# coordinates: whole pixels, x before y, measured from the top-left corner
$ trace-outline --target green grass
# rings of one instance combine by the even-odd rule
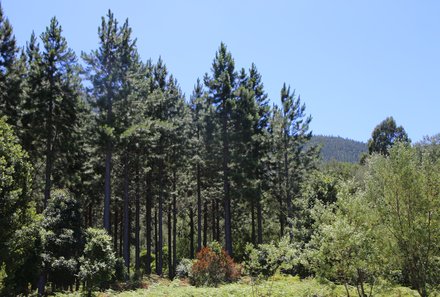
[[[210,288],[206,287],[198,288],[190,285],[184,281],[176,280],[172,282],[164,279],[154,279],[146,280],[143,283],[147,288],[121,292],[109,291],[98,293],[94,296],[105,297],[115,296],[122,297],[132,297],[149,296],[153,297],[178,296],[222,297],[231,296],[256,297],[263,296],[316,297],[329,297],[346,296],[345,289],[342,285],[337,285],[327,282],[320,282],[315,279],[311,279],[301,280],[297,277],[285,276],[275,276],[269,280],[259,282],[257,285],[248,278],[243,278],[239,283],[228,284],[222,285],[217,288]],[[416,291],[403,287],[393,287],[381,285],[377,287],[374,292],[375,297],[395,296],[398,297],[411,297],[419,296]],[[71,294],[59,294],[56,296],[72,297],[82,295],[79,293]],[[350,287],[350,296],[358,296],[355,287]]]

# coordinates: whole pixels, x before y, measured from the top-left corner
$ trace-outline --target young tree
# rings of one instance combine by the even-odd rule
[[[83,237],[81,225],[81,212],[78,201],[69,193],[63,190],[54,190],[52,194],[47,207],[43,213],[44,217],[42,224],[45,231],[43,245],[43,264],[44,270],[55,289],[58,288],[66,289],[74,284],[76,275],[78,272],[79,266],[78,259],[82,251]]]
[[[396,144],[389,151],[389,157],[375,156],[368,162],[368,172],[366,181],[368,198],[372,206],[382,219],[382,223],[388,232],[383,238],[389,240],[392,247],[389,257],[397,260],[413,287],[418,290],[419,294],[424,297],[429,295],[429,286],[438,284],[439,280],[437,259],[440,255],[439,251],[440,243],[440,200],[438,199],[440,191],[440,164],[438,158],[433,158],[429,151],[419,152],[414,148],[401,144]]]

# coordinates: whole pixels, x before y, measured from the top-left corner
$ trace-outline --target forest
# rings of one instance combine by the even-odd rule
[[[227,45],[221,42],[206,72],[194,81],[194,90],[187,99],[161,57],[156,61],[141,59],[128,20],[120,23],[110,10],[102,19],[97,34],[99,48],[77,55],[69,46],[59,21],[53,17],[44,32],[32,33],[25,46],[18,46],[10,21],[0,10],[0,292],[1,296],[94,295],[101,291],[116,292],[139,290],[139,297],[156,288],[152,283],[170,281],[160,296],[207,296],[207,291],[223,296],[437,296],[440,291],[440,135],[435,135],[413,144],[404,129],[390,116],[373,128],[365,153],[361,156],[362,144],[355,143],[347,151],[351,162],[321,162],[319,145],[312,143],[311,118],[295,89],[280,81],[280,98],[269,98],[264,88],[263,77],[254,64],[238,70]]]

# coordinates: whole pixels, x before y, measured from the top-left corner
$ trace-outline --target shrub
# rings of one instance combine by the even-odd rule
[[[252,244],[248,244],[246,248],[247,254],[247,258],[244,264],[246,273],[253,277],[267,278],[274,275],[277,270],[281,270],[283,273],[290,274],[294,274],[298,273],[299,261],[299,253],[297,248],[292,244],[290,242],[288,237],[284,237],[278,244],[273,243],[269,244],[261,244],[256,248]]]
[[[176,273],[177,277],[182,278],[191,277],[192,273],[192,271],[193,261],[190,259],[183,258],[180,262],[176,269]]]
[[[216,286],[223,282],[229,282],[236,281],[240,276],[240,268],[224,250],[220,248],[219,243],[215,243],[208,247],[204,247],[197,253],[196,260],[192,267],[191,282],[197,286]]]
[[[101,229],[89,228],[86,233],[86,242],[83,255],[80,259],[80,268],[79,277],[85,284],[85,288],[90,296],[92,290],[105,288],[114,276],[115,272],[116,259],[115,254],[112,248],[112,242],[110,237],[105,230]]]

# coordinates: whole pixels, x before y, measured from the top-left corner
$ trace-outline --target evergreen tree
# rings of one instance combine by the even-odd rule
[[[228,52],[225,44],[222,42],[212,64],[212,77],[205,76],[205,84],[209,91],[210,100],[216,107],[216,111],[219,117],[221,125],[222,151],[223,194],[224,214],[225,246],[229,255],[233,256],[232,244],[231,221],[231,206],[229,162],[230,162],[230,143],[231,131],[230,124],[234,101],[234,92],[237,86],[237,74],[235,70],[235,63],[230,52]]]
[[[16,40],[14,35],[12,27],[8,19],[4,15],[2,7],[0,5],[0,115],[4,115],[7,116],[7,122],[15,129],[16,133],[21,132],[19,129],[21,116],[21,107],[25,89],[24,79],[25,73],[25,58],[23,54],[19,56],[19,50],[16,44]]]
[[[98,33],[100,45],[99,49],[93,51],[89,54],[83,54],[83,58],[87,65],[88,78],[94,87],[90,90],[94,106],[98,109],[97,123],[101,134],[101,143],[105,157],[105,175],[104,179],[105,183],[104,212],[104,228],[110,233],[110,218],[111,174],[113,147],[118,136],[117,133],[113,108],[114,103],[122,100],[126,94],[124,92],[124,79],[130,68],[131,59],[133,54],[135,43],[131,38],[131,30],[128,26],[128,21],[121,28],[110,10],[107,15],[107,20],[103,17]]]
[[[78,64],[74,52],[68,48],[65,38],[61,35],[62,29],[55,17],[41,36],[43,44],[43,50],[40,54],[34,34],[31,37],[31,41],[28,46],[29,64],[29,73],[30,97],[26,105],[26,127],[33,130],[27,133],[28,137],[25,142],[26,146],[34,148],[44,156],[44,207],[47,205],[55,176],[62,176],[68,173],[68,166],[75,161],[72,153],[77,147],[77,131],[79,123],[79,114],[84,106],[81,100],[81,89]],[[56,179],[57,186],[66,186],[66,180]]]

